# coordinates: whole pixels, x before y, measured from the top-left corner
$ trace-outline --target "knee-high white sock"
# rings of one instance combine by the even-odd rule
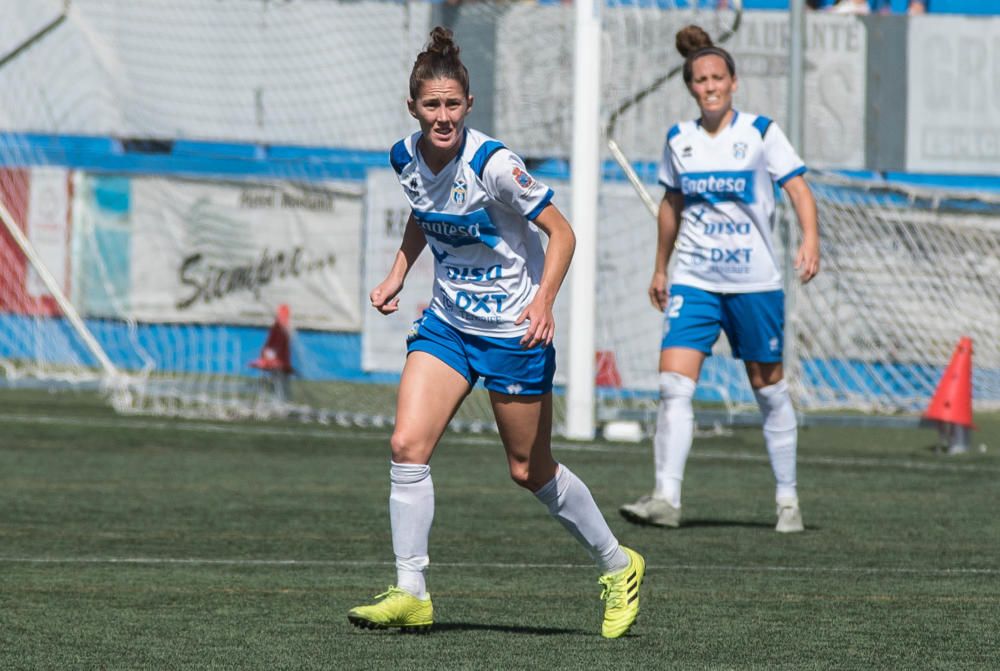
[[[625,569],[628,565],[629,559],[620,548],[618,541],[610,529],[586,485],[564,465],[559,463],[556,476],[534,494],[547,507],[551,515],[557,519],[584,547],[593,560],[601,567],[603,572],[614,572]]]
[[[776,481],[776,500],[797,500],[796,463],[797,439],[797,421],[786,381],[781,380],[775,384],[755,390],[754,393],[763,417],[763,434]]]
[[[681,488],[686,462],[692,445],[694,426],[694,418],[692,402],[696,384],[693,380],[677,373],[666,372],[659,375],[660,399],[657,416],[656,432],[654,437],[655,495],[668,501],[675,507],[681,507]]]
[[[429,465],[419,464],[399,464],[391,461],[390,476],[391,483],[389,503],[392,537],[397,573],[397,586],[421,598],[427,598],[424,572],[429,564],[428,545],[429,535],[434,513],[434,491]]]

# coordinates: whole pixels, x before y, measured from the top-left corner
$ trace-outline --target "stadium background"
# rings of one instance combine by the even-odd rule
[[[500,137],[528,160],[535,174],[557,186],[557,200],[567,209],[572,120],[572,9],[569,5],[524,3],[151,2],[81,1],[5,5],[0,76],[2,198],[112,361],[125,370],[209,379],[194,394],[258,376],[248,364],[258,356],[278,304],[292,305],[296,380],[392,383],[402,363],[401,323],[419,315],[430,278],[428,258],[413,272],[402,316],[385,321],[363,309],[365,296],[390,259],[406,212],[384,161],[387,144],[413,129],[403,103],[409,64],[432,24],[449,23],[463,42],[478,101],[469,124]],[[807,24],[803,155],[809,167],[878,183],[962,191],[1000,191],[1000,130],[996,68],[1000,20],[988,16],[990,2],[936,2],[924,18],[891,13],[860,18],[811,12]],[[26,384],[35,375],[18,361],[42,360],[42,368],[95,368],[94,358],[65,327],[59,308],[3,232],[0,243],[10,261],[0,288],[1,357],[9,384]],[[609,3],[604,10],[606,53],[602,63],[605,112],[677,59],[665,35],[693,16],[664,3]],[[728,44],[741,68],[737,104],[786,123],[788,19],[779,2],[747,1],[739,30]],[[692,116],[693,104],[674,80],[619,122],[616,139],[645,181],[652,184],[666,120]],[[605,160],[599,285],[611,284],[645,247],[634,236],[636,218],[621,213],[638,204],[613,162]],[[621,330],[656,334],[658,317],[641,309],[641,292],[606,295],[597,326],[597,350],[614,356],[627,379],[632,368],[651,372],[656,338],[630,352]],[[831,387],[873,387],[873,396],[894,394],[914,372],[895,369],[891,352],[873,368],[843,374]],[[752,400],[744,383],[731,381],[732,361],[711,359],[699,399],[737,404]],[[979,402],[996,400],[999,371],[987,351],[976,377]],[[945,365],[945,354],[922,356],[916,375],[933,381]],[[990,315],[996,296],[988,294],[964,307],[973,315]],[[887,409],[917,411],[925,398],[911,395]],[[851,369],[853,352],[830,354],[830,366]],[[566,329],[559,334],[560,384],[565,382]],[[946,352],[956,341],[964,321],[935,343]],[[626,380],[626,392],[649,393],[654,383]],[[801,376],[823,386],[823,370]],[[871,338],[874,349],[897,346]],[[989,245],[980,263],[993,263]]]

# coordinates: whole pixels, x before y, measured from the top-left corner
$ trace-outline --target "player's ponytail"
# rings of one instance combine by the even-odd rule
[[[679,53],[685,60],[683,67],[683,77],[686,84],[690,85],[692,78],[693,62],[702,56],[713,55],[721,57],[725,62],[732,78],[736,76],[735,62],[732,57],[726,50],[714,45],[710,36],[700,27],[696,25],[689,25],[676,33],[675,45]]]
[[[423,52],[418,55],[411,72],[409,83],[410,98],[414,99],[418,97],[423,82],[438,79],[452,79],[460,84],[465,95],[469,96],[469,78],[468,71],[459,57],[460,48],[454,40],[452,31],[442,26],[437,26],[430,32],[430,41]]]

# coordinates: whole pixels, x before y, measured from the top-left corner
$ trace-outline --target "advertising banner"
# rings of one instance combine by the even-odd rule
[[[911,18],[908,48],[908,98],[906,144],[906,170],[918,172],[950,172],[974,174],[997,174],[1000,170],[1000,18],[935,15]]]
[[[129,301],[132,316],[139,321],[216,323],[261,325],[269,323],[278,304],[290,304],[294,325],[299,328],[346,331],[359,330],[360,231],[362,219],[361,185],[350,184],[301,187],[286,183],[266,184],[209,183],[158,178],[131,179]]]
[[[56,167],[36,167],[31,170],[27,224],[27,235],[43,266],[49,271],[58,287],[65,292],[67,288],[67,269],[69,262],[69,191],[68,170]],[[29,295],[33,297],[51,296],[50,292],[34,268],[29,266],[27,289]]]

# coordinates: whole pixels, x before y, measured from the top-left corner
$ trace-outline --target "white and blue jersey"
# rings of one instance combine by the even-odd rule
[[[523,335],[529,327],[528,322],[515,326],[514,321],[529,304],[536,293],[544,265],[544,251],[538,230],[531,223],[552,200],[553,191],[530,176],[521,159],[501,143],[478,131],[466,128],[457,157],[435,175],[425,163],[416,148],[421,134],[417,132],[397,142],[391,149],[390,161],[435,259],[435,281],[430,310],[443,321],[465,334],[509,338]]]
[[[658,180],[669,191],[684,194],[684,203],[674,254],[676,261],[670,276],[671,283],[690,286],[718,293],[744,293],[776,290],[782,287],[780,265],[774,249],[772,217],[775,209],[775,187],[805,172],[806,168],[781,130],[767,117],[734,111],[732,122],[714,136],[708,135],[697,120],[679,123],[668,131],[659,170]]]

